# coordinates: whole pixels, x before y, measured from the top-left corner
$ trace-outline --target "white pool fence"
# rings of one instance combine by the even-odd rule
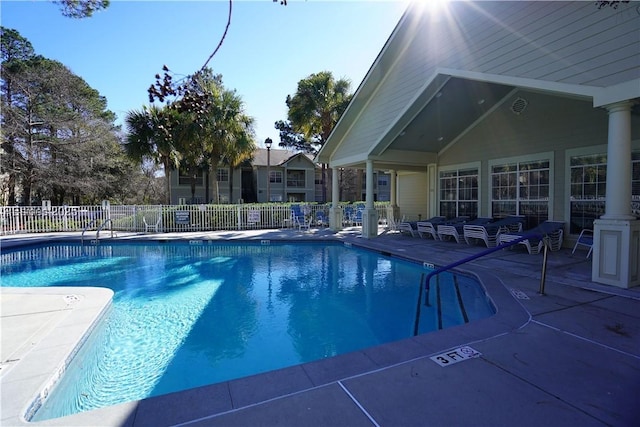
[[[0,206],[0,234],[84,231],[101,229],[128,232],[173,232],[264,229],[271,229],[291,227],[291,204],[254,204],[188,205],[112,205],[105,203],[100,206],[46,206]],[[300,207],[312,221],[311,225],[316,227],[327,226],[330,204],[306,204],[300,203]],[[375,204],[379,219],[382,223],[386,220],[388,203],[379,202]],[[324,212],[325,222],[317,221],[319,211]]]

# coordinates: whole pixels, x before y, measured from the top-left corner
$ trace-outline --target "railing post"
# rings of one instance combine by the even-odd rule
[[[547,261],[549,241],[549,237],[545,235],[542,240],[543,244],[543,262],[542,266],[540,286],[539,293],[541,295],[545,295],[545,285],[546,275]]]

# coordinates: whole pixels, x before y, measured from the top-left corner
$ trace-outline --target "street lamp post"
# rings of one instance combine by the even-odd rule
[[[265,145],[267,149],[267,202],[270,202],[270,153],[270,149],[272,145],[272,141],[270,138],[266,138],[265,143]]]

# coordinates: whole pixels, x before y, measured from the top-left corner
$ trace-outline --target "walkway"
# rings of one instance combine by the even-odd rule
[[[596,425],[635,426],[640,415],[640,289],[625,290],[591,283],[590,262],[583,251],[572,256],[569,250],[550,253],[544,295],[538,294],[542,257],[517,248],[497,252],[463,267],[480,278],[499,311],[492,318],[332,358],[228,382],[124,404],[33,425],[79,426],[84,425],[157,426],[169,425],[220,426],[294,425],[317,426],[354,426],[498,425],[539,426]],[[269,230],[265,231],[175,234],[159,234],[159,238],[219,239],[240,238],[271,239],[337,239],[441,266],[484,249],[451,242],[438,242],[391,233],[369,240],[360,238],[356,229],[334,234],[328,231]],[[18,417],[7,413],[5,403],[15,396],[6,396],[7,379],[19,369],[22,359],[5,366],[5,336],[25,359],[44,341],[57,337],[55,329],[32,335],[38,341],[30,351],[24,351],[24,342],[14,338],[23,332],[7,318],[24,306],[2,291],[2,425],[22,424]],[[477,357],[441,366],[431,356],[456,357],[451,351],[467,345],[481,354]],[[42,314],[32,307],[19,324],[23,327],[42,325]],[[20,236],[0,238],[3,249]],[[46,312],[48,305],[44,301],[39,309]],[[34,304],[40,304],[32,295],[28,298]],[[4,311],[9,305],[16,310]]]

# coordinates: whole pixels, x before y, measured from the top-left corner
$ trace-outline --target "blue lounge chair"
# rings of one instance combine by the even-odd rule
[[[498,244],[506,243],[522,237],[531,236],[530,238],[518,242],[525,246],[530,254],[539,254],[544,245],[544,238],[548,237],[549,247],[552,251],[556,251],[560,249],[562,245],[564,222],[550,221],[547,220],[532,229],[526,230],[519,233],[499,233]]]

